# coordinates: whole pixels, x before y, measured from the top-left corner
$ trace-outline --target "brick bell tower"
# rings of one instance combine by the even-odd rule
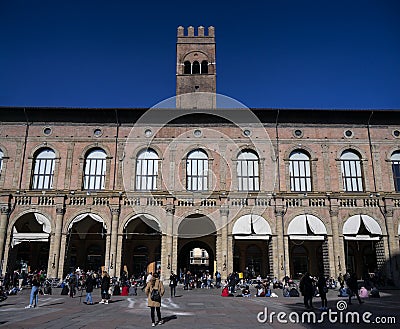
[[[194,27],[189,26],[186,34],[184,27],[179,26],[177,30],[177,48],[176,52],[177,56],[176,79],[176,93],[177,99],[176,104],[177,108],[186,108],[190,109],[203,108],[209,109],[216,108],[216,71],[215,58],[216,54],[215,33],[214,27],[210,26],[206,36],[204,27],[199,25],[196,36]]]

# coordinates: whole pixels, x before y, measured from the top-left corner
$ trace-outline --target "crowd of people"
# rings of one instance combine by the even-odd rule
[[[184,270],[178,275],[171,271],[168,282],[171,298],[176,297],[176,288],[180,283],[184,290],[222,288],[221,296],[252,297],[278,297],[277,292],[281,289],[283,297],[296,297],[303,296],[304,305],[306,309],[313,309],[313,298],[319,297],[321,301],[320,310],[324,311],[328,310],[328,303],[327,294],[330,289],[338,289],[340,297],[347,297],[350,305],[354,296],[361,305],[365,297],[379,297],[379,292],[373,277],[366,277],[362,283],[358,280],[355,273],[340,274],[337,280],[322,274],[317,277],[306,272],[299,281],[286,276],[282,279],[267,277],[263,278],[259,275],[255,277],[232,271],[223,281],[219,270],[213,275],[208,271],[192,273],[188,270]],[[100,289],[101,299],[98,304],[108,304],[112,295],[131,296],[136,296],[138,287],[141,287],[147,296],[152,325],[162,324],[161,311],[161,298],[166,292],[160,277],[160,272],[151,273],[144,273],[138,277],[129,277],[125,271],[120,278],[111,278],[106,271],[85,271],[78,269],[70,272],[60,284],[63,295],[68,295],[72,298],[76,297],[77,291],[86,292],[84,303],[88,305],[94,305],[92,293],[96,289]],[[25,308],[36,308],[39,301],[39,295],[42,294],[48,280],[45,271],[35,271],[29,272],[16,270],[12,272],[7,272],[0,281],[3,290],[10,294],[16,293],[25,287],[30,287],[29,305]],[[158,298],[154,297],[153,289],[157,291]],[[154,321],[157,314],[158,322]]]

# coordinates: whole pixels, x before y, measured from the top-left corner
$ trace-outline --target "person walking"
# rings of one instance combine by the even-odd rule
[[[328,310],[327,303],[327,291],[328,293],[327,281],[324,275],[322,273],[319,277],[317,284],[318,290],[321,300],[321,306],[320,310],[324,311]]]
[[[171,298],[176,296],[177,277],[176,276],[172,270],[171,273],[169,280],[171,280],[170,281],[169,285],[171,294]]]
[[[75,288],[77,285],[77,278],[76,273],[75,271],[70,274],[68,284],[69,282],[69,290],[70,288],[69,294],[70,298],[74,298],[73,297],[75,293]]]
[[[313,281],[309,273],[307,271],[302,278],[300,282],[300,290],[303,295],[304,299],[304,304],[306,308],[307,309],[313,309],[312,300],[314,292]]]
[[[348,304],[352,304],[351,302],[351,298],[353,294],[356,295],[357,298],[360,304],[364,303],[361,299],[359,295],[358,288],[358,284],[357,280],[356,273],[352,273],[346,282],[349,289],[350,289],[349,296],[349,300]]]
[[[86,292],[86,298],[85,303],[88,305],[93,305],[93,303],[92,294],[95,283],[95,280],[92,273],[89,273],[87,278],[85,282]]]
[[[98,303],[103,304],[108,304],[109,302],[109,294],[110,282],[110,278],[107,272],[105,271],[104,270],[101,282],[101,294],[102,300]]]
[[[30,301],[29,305],[24,308],[33,308],[38,306],[38,297],[39,293],[40,281],[39,276],[36,274],[34,274],[34,275],[31,282],[31,287],[32,285],[30,296]]]
[[[158,273],[154,273],[152,278],[147,284],[145,290],[148,300],[148,306],[151,310],[151,318],[153,328],[156,324],[155,319],[155,311],[157,312],[157,316],[158,320],[157,324],[159,325],[163,324],[163,322],[160,309],[161,305],[161,298],[164,294],[165,290],[163,284],[159,279]]]

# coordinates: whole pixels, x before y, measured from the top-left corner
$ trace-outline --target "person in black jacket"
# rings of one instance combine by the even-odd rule
[[[87,305],[93,305],[92,294],[95,283],[95,281],[94,277],[92,273],[89,273],[87,278],[85,282],[86,292],[87,293],[85,302],[86,302]]]
[[[353,294],[356,295],[357,298],[359,302],[359,304],[362,304],[363,302],[360,297],[358,291],[358,284],[357,280],[356,273],[352,273],[351,275],[346,282],[349,289],[350,289],[349,296],[349,300],[348,304],[352,304],[351,302],[351,298]]]
[[[300,290],[303,295],[304,299],[304,304],[307,309],[313,309],[312,300],[314,292],[313,280],[308,272],[306,272],[302,278],[300,282]]]
[[[170,281],[169,285],[171,294],[171,298],[176,296],[177,277],[176,276],[172,270],[171,273],[169,280],[171,280]]]
[[[320,310],[324,311],[328,310],[327,303],[327,292],[328,290],[327,285],[327,281],[324,275],[322,274],[320,274],[317,284],[318,288],[318,290],[321,300],[321,306]]]
[[[104,270],[101,284],[101,294],[102,300],[98,303],[103,304],[108,304],[109,298],[109,294],[110,282],[110,278],[107,272],[105,271]]]

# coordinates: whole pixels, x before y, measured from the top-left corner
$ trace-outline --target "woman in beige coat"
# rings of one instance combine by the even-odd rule
[[[154,273],[152,278],[147,284],[145,290],[148,300],[148,305],[151,309],[151,316],[152,324],[153,328],[156,325],[155,320],[155,311],[157,312],[157,316],[158,320],[157,324],[161,325],[163,322],[161,315],[160,306],[161,308],[161,298],[160,299],[159,301],[155,301],[151,299],[152,291],[154,290],[158,290],[160,297],[161,297],[162,297],[165,291],[163,284],[159,279],[158,273]]]

